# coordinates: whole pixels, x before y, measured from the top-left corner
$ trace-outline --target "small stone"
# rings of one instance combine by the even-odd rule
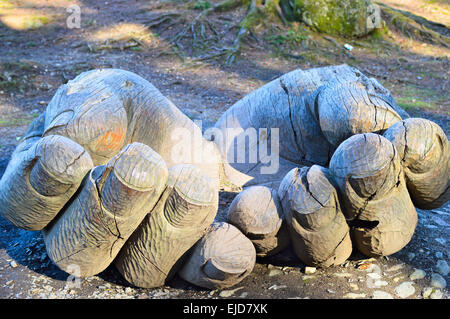
[[[10,281],[6,282],[6,285],[9,285],[13,283],[15,281],[13,280],[8,280]]]
[[[126,295],[127,294],[129,294],[133,293],[133,289],[129,287],[128,286],[125,290]]]
[[[305,267],[305,274],[314,274],[317,270],[315,267]]]
[[[367,295],[363,293],[359,294],[353,293],[348,293],[342,297],[345,297],[343,298],[354,299],[359,299],[367,297],[365,296]]]
[[[422,279],[426,276],[426,272],[424,270],[420,269],[415,269],[413,273],[411,274],[409,278],[412,280],[417,280]]]
[[[231,290],[225,290],[220,292],[219,296],[222,297],[231,297],[235,292],[244,288],[245,287],[241,287]]]
[[[442,299],[443,295],[442,291],[440,290],[436,290],[432,292],[430,296],[430,299]]]
[[[352,290],[357,291],[359,290],[359,286],[357,284],[353,283],[349,283],[349,287],[350,286]]]
[[[334,294],[336,292],[330,289],[327,289],[327,292],[331,294]]]
[[[352,277],[353,275],[349,273],[334,273],[333,275],[337,277],[345,278],[348,277]]]
[[[248,292],[244,292],[238,297],[243,299],[246,298],[247,298],[248,294]]]
[[[392,280],[395,282],[399,282],[402,278],[403,280],[404,276],[398,276],[400,277],[396,277]]]
[[[386,271],[391,272],[397,271],[403,268],[405,266],[402,264],[397,264],[399,265],[395,265],[386,270]]]
[[[434,289],[430,287],[427,287],[423,289],[422,294],[423,298],[429,298],[431,294],[432,294]]]
[[[14,268],[18,267],[18,265],[15,261],[11,261],[10,264],[11,267]]]
[[[407,254],[407,257],[409,261],[412,261],[414,259],[415,255],[415,254],[411,252]]]
[[[441,259],[443,258],[443,253],[441,252],[436,252],[435,254],[436,258]]]
[[[370,273],[366,275],[368,276],[368,277],[372,279],[381,279],[381,275],[377,273]]]
[[[312,275],[304,275],[302,278],[303,281],[305,281],[316,278],[316,276]]]
[[[357,268],[357,269],[362,270],[366,270],[370,269],[373,265],[370,263],[364,263],[360,264]]]
[[[384,291],[378,290],[373,292],[372,299],[394,299],[392,295]]]
[[[269,275],[267,276],[271,277],[276,276],[284,273],[279,269],[272,269],[269,273]]]
[[[436,268],[440,275],[441,274],[443,276],[447,276],[450,270],[450,268],[445,260],[439,260],[436,265]]]
[[[406,298],[414,294],[415,293],[415,289],[412,282],[404,282],[395,288],[395,294],[400,297],[402,298]]]
[[[433,272],[431,279],[431,286],[437,288],[446,288],[446,281],[440,274],[434,273]]]
[[[380,287],[387,286],[388,284],[388,282],[387,281],[377,280],[376,282],[375,280],[374,286],[376,287]]]
[[[268,288],[268,290],[275,290],[287,288],[287,286],[285,285],[277,285],[275,284]]]

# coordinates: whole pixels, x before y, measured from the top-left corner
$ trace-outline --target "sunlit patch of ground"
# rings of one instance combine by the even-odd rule
[[[450,2],[447,0],[380,0],[375,2],[377,2],[389,5],[397,9],[408,11],[416,15],[424,17],[432,21],[437,22],[443,24],[449,28],[450,26]]]
[[[96,31],[90,35],[89,39],[95,43],[101,43],[104,44],[98,48],[102,49],[106,49],[118,47],[122,48],[137,48],[138,46],[153,47],[157,47],[160,41],[158,39],[145,25],[130,23],[121,23],[119,24],[102,28]]]

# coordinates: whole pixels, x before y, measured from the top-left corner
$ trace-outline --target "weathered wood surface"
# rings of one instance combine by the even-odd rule
[[[210,289],[219,289],[229,287],[237,284],[243,280],[253,270],[256,259],[256,251],[251,241],[246,237],[234,226],[227,223],[222,222],[212,224],[209,230],[197,244],[193,248],[183,266],[179,272],[180,276],[187,281],[198,286]]]
[[[227,222],[235,226],[246,236],[251,240],[255,247],[257,256],[264,257],[276,254],[287,247],[289,243],[289,237],[286,226],[284,222],[284,216],[277,192],[277,190],[264,186],[253,186],[247,188],[237,195],[228,208],[227,217]]]
[[[352,253],[352,243],[350,239],[349,228],[342,212],[337,191],[331,181],[331,176],[326,168],[315,165],[314,166],[294,169],[287,174],[280,185],[279,194],[286,220],[290,233],[295,253],[304,263],[311,266],[326,267],[343,264]]]
[[[47,107],[45,119],[44,135],[60,135],[68,137],[85,148],[92,158],[95,165],[103,165],[126,145],[133,142],[139,142],[149,146],[163,158],[169,167],[179,164],[192,164],[202,170],[215,181],[219,181],[219,171],[220,159],[214,144],[205,140],[202,136],[201,130],[153,85],[141,77],[131,72],[117,69],[105,69],[84,72],[58,89],[55,95]],[[187,143],[180,139],[187,136]],[[178,143],[180,151],[175,148]]]
[[[336,147],[344,140],[354,134],[358,133],[382,131],[408,115],[396,105],[391,94],[374,79],[369,79],[356,69],[345,65],[341,65],[305,70],[294,70],[274,80],[244,97],[225,112],[214,126],[220,130],[222,137],[214,140],[221,152],[226,177],[237,186],[256,184],[251,181],[266,177],[253,168],[257,165],[248,160],[244,163],[238,163],[233,157],[233,149],[245,136],[248,128],[268,128],[268,134],[258,137],[258,141],[247,145],[246,154],[258,152],[258,145],[267,143],[272,149],[270,128],[279,128],[279,149],[281,160],[280,171],[269,177],[282,178],[290,170],[299,164],[310,166],[314,164],[327,165]],[[259,163],[268,159],[261,157]]]
[[[343,210],[352,230],[354,243],[362,253],[368,256],[384,256],[392,254],[402,249],[410,240],[417,224],[417,213],[410,198],[406,185],[403,170],[398,153],[393,144],[385,138],[379,135],[371,133],[354,135],[342,143],[335,152],[330,163],[330,171],[337,184],[342,196],[344,206]]]
[[[43,115],[40,115],[30,126],[23,140],[16,149],[0,182],[0,214],[18,227],[29,230],[41,230],[56,216],[66,203],[77,190],[86,173],[94,166],[90,157],[81,146],[69,139],[61,136],[50,136],[41,138],[43,127]]]
[[[435,123],[426,119],[416,118],[411,118],[398,123],[388,129],[383,135],[394,144],[399,154],[404,169],[407,186],[414,205],[422,209],[430,209],[437,208],[445,204],[450,198],[450,158],[449,143],[447,137],[442,129]]]
[[[105,269],[114,260],[120,249],[159,199],[167,180],[168,173],[166,165],[163,159],[149,147],[140,143],[132,143],[114,157],[104,166],[98,166],[87,176],[80,192],[73,198],[68,206],[43,232],[48,256],[57,266],[64,270],[73,265],[79,267],[79,275],[84,278],[97,274]]]
[[[169,169],[169,176],[166,188],[162,194],[157,204],[153,210],[149,211],[144,220],[124,246],[115,262],[115,266],[126,280],[135,286],[148,288],[161,286],[175,274],[181,264],[182,257],[204,234],[213,221],[218,209],[218,191],[213,180],[191,165],[178,165]]]

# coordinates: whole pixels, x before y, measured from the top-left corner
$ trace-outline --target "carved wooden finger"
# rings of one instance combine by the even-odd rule
[[[385,138],[376,134],[369,133],[354,135],[342,143],[335,152],[330,163],[330,170],[340,190],[345,208],[343,210],[351,227],[354,241],[361,252],[368,256],[384,256],[392,254],[403,248],[410,240],[414,232],[417,222],[417,213],[409,196],[399,156],[394,146]]]
[[[284,222],[284,217],[278,196],[277,191],[265,186],[252,186],[244,190],[235,197],[228,210],[227,217],[227,221],[238,228],[243,234],[251,240],[255,247],[257,256],[260,257],[270,256],[279,252],[287,247],[289,243],[289,237],[286,226]]]
[[[168,173],[166,165],[161,157],[149,147],[140,143],[133,143],[128,145],[118,154],[109,161],[106,166],[98,166],[92,170],[85,180],[79,193],[72,199],[70,204],[44,231],[44,238],[48,255],[53,262],[64,271],[71,265],[79,267],[80,277],[87,277],[103,271],[113,260],[127,239],[139,225],[145,216],[154,206],[161,195],[167,180]]]
[[[76,143],[62,136],[50,136],[40,139],[40,132],[43,124],[41,116],[31,124],[23,142],[16,149],[0,182],[0,214],[17,226],[29,230],[41,230],[54,218],[76,191],[85,175],[93,166],[92,160],[84,149]]]
[[[169,169],[169,177],[166,188],[156,206],[147,216],[122,249],[115,262],[115,266],[127,281],[136,286],[148,288],[161,286],[174,275],[178,269],[182,260],[182,256],[199,240],[213,221],[218,209],[218,191],[213,180],[192,165],[178,165]]]
[[[287,174],[279,188],[279,196],[281,200],[287,223],[289,227],[291,238],[296,255],[307,265],[322,267],[327,267],[344,263],[352,252],[352,244],[350,239],[349,228],[342,212],[337,192],[331,181],[328,169],[315,165],[314,166],[294,169]]]
[[[449,143],[447,137],[441,128],[435,123],[426,119],[416,118],[410,118],[394,125],[385,132],[383,136],[392,142],[399,153],[404,170],[408,190],[415,206],[424,209],[431,209],[439,207],[445,204],[450,198],[450,158]]]
[[[67,136],[81,145],[87,150],[93,159],[95,165],[101,165],[106,163],[126,145],[133,142],[139,142],[149,146],[163,158],[169,167],[180,164],[191,164],[202,170],[215,181],[219,181],[220,157],[214,143],[205,140],[200,129],[154,86],[148,81],[134,73],[117,69],[104,69],[84,72],[58,89],[46,110],[45,135],[52,134]]]
[[[379,95],[373,85],[372,81],[362,75],[355,81],[343,82],[340,78],[331,80],[318,89],[312,96],[313,101],[309,104],[314,107],[313,113],[319,124],[322,132],[328,141],[335,149],[346,139],[354,134],[370,132],[374,132],[378,133],[383,132],[395,123],[402,120],[401,116],[398,114],[392,105],[388,103],[384,97]]]
[[[237,228],[230,224],[222,222],[216,222],[211,225],[209,230],[198,243],[194,247],[184,265],[179,272],[180,276],[187,281],[198,286],[210,289],[216,289],[229,287],[237,284],[243,280],[253,269],[256,259],[256,251],[251,241],[240,232]]]

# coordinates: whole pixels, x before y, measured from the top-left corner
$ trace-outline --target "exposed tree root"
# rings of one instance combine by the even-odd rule
[[[380,4],[381,9],[384,20],[402,33],[406,35],[410,38],[415,39],[433,44],[437,44],[448,48],[450,44],[448,35],[450,34],[449,29],[443,25],[430,21],[418,16],[416,16],[408,12],[396,9],[383,4]]]

